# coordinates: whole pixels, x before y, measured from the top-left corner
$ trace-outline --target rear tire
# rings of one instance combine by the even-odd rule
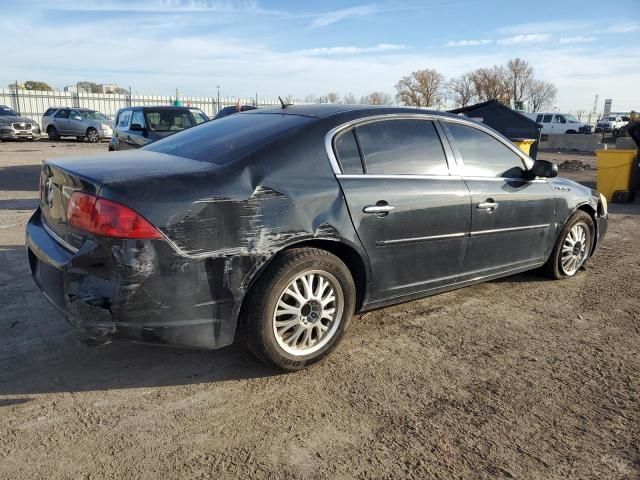
[[[578,210],[568,220],[559,235],[553,250],[549,258],[543,268],[546,275],[553,279],[560,279],[569,278],[575,276],[586,263],[590,255],[595,237],[595,228],[594,223],[590,215],[583,211]]]
[[[243,308],[243,318],[246,331],[248,348],[259,359],[281,370],[290,371],[299,370],[322,360],[339,344],[348,329],[355,308],[356,294],[354,282],[348,267],[336,256],[324,250],[313,248],[295,248],[284,252],[273,262],[251,290]]]
[[[60,136],[57,130],[54,126],[49,126],[47,129],[47,133],[49,140],[56,141],[60,140]]]
[[[570,134],[576,134],[578,133],[574,130],[569,130],[565,133]]]

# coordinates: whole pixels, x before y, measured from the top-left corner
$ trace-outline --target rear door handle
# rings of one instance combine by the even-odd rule
[[[484,203],[479,203],[477,206],[478,209],[493,210],[497,208],[498,208],[499,204],[498,202],[494,202],[489,200],[490,201],[482,202]]]
[[[375,214],[388,213],[390,212],[396,208],[390,205],[371,205],[363,207],[363,211],[365,213],[371,214]]]

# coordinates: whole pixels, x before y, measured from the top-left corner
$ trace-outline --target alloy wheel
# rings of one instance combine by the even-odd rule
[[[335,277],[328,272],[317,270],[310,270],[302,273],[295,277],[282,291],[276,304],[272,321],[274,335],[279,346],[287,353],[294,356],[302,356],[316,352],[326,345],[335,334],[342,319],[344,307],[344,296],[341,286]]]
[[[575,274],[585,261],[588,255],[588,228],[586,224],[579,222],[572,227],[567,234],[563,242],[561,253],[560,263],[564,274],[571,276]]]
[[[100,139],[99,135],[96,129],[90,128],[87,132],[87,139],[92,143],[97,143]]]

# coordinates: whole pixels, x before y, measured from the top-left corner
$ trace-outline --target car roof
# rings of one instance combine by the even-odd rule
[[[322,118],[345,113],[378,114],[392,114],[396,113],[401,114],[405,113],[426,114],[451,118],[459,118],[459,116],[447,112],[407,107],[400,107],[385,105],[358,105],[336,104],[310,104],[308,105],[289,105],[285,107],[263,108],[246,112],[246,114],[259,114],[272,113],[305,116],[318,118]]]

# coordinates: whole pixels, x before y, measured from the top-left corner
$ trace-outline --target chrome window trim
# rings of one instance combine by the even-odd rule
[[[325,149],[329,159],[333,172],[337,175],[342,174],[339,162],[335,154],[333,147],[333,141],[335,137],[343,131],[356,126],[379,121],[390,120],[401,120],[405,119],[412,120],[420,120],[437,122],[442,117],[438,115],[421,113],[397,113],[393,114],[372,115],[352,120],[335,127],[327,132],[324,137]],[[373,177],[370,174],[362,173],[364,174],[350,174],[355,175]],[[449,160],[445,146],[443,145],[446,160]],[[450,175],[443,175],[433,177],[446,178]],[[436,131],[440,134],[435,124]],[[451,165],[449,165],[449,170],[452,170]],[[440,138],[441,144],[444,139]],[[399,175],[405,177],[409,175]]]
[[[462,176],[452,175],[428,175],[406,174],[407,175],[399,174],[344,174],[340,173],[335,176],[339,179],[419,179],[442,180],[463,180]]]

